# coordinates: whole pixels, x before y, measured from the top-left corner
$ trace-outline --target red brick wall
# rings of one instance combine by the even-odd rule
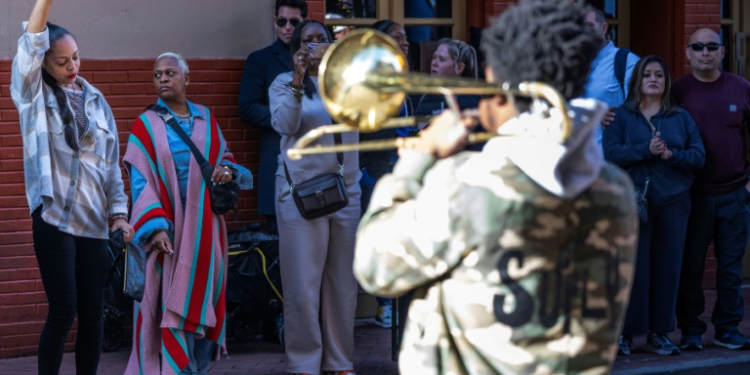
[[[518,3],[518,0],[485,0],[485,12],[488,18],[490,18],[502,14],[510,5]]]
[[[675,33],[677,44],[674,48],[675,66],[674,76],[679,77],[690,72],[689,63],[686,58],[685,53],[685,46],[688,44],[690,35],[699,28],[705,27],[709,27],[719,32],[721,20],[720,8],[721,4],[721,0],[676,0],[675,9],[676,14]]]
[[[325,13],[324,12],[325,4],[324,0],[307,0],[308,6],[308,17],[319,21],[324,23],[324,17]]]
[[[18,114],[10,98],[9,87],[11,61],[0,61],[0,359],[35,353],[47,310],[47,305],[31,242],[31,226],[23,181],[22,146],[18,122]],[[237,99],[244,61],[239,59],[189,60],[191,75],[188,100],[209,106],[217,119],[232,151],[239,163],[251,169],[257,182],[258,152],[258,131],[240,122],[237,112]],[[151,81],[152,60],[83,60],[80,74],[104,93],[116,117],[123,154],[132,120],[141,113],[144,107],[155,102],[156,98]],[[230,230],[237,229],[249,222],[258,220],[256,191],[252,190],[241,194],[239,216],[239,221],[228,220]]]

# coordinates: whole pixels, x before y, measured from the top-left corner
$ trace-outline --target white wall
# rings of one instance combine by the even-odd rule
[[[167,50],[180,53],[187,58],[244,58],[249,53],[275,41],[272,19],[274,12],[274,0],[57,0],[52,7],[49,21],[67,28],[76,38],[82,59],[153,58]],[[0,59],[12,59],[16,52],[18,39],[22,32],[21,22],[27,20],[35,0],[0,0]]]

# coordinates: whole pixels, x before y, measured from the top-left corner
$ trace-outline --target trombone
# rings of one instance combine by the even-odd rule
[[[562,143],[572,132],[572,123],[565,98],[551,86],[537,82],[523,82],[516,88],[462,78],[437,78],[424,74],[408,73],[408,64],[400,48],[388,35],[375,30],[363,29],[354,31],[329,47],[322,59],[319,68],[319,91],[324,104],[332,118],[340,124],[322,126],[305,134],[286,152],[290,159],[297,160],[305,155],[336,152],[381,150],[401,147],[409,143],[409,138],[363,142],[358,144],[344,144],[332,146],[310,145],[323,135],[353,131],[371,132],[383,129],[416,125],[421,119],[413,117],[397,118],[407,94],[443,94],[452,110],[458,110],[454,95],[468,94],[475,95],[505,94],[511,102],[514,96],[532,97],[534,108],[542,107],[548,116],[547,105],[542,103],[541,98],[560,110],[562,121],[557,123],[561,128],[548,132]],[[491,133],[471,133],[468,142],[473,143],[486,141],[498,135]]]

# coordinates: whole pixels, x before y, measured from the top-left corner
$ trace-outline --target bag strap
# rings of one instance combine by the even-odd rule
[[[190,149],[196,161],[200,167],[201,173],[208,187],[212,186],[211,175],[205,173],[208,171],[213,171],[213,168],[203,156],[194,143],[179,125],[176,120],[165,107],[158,105],[151,105],[146,108],[152,110],[169,126],[170,126],[181,139]],[[205,168],[207,165],[210,169]]]
[[[617,80],[619,84],[624,98],[625,98],[625,78],[627,62],[627,58],[631,51],[625,48],[621,48],[616,52],[614,64],[614,73]]]
[[[649,162],[647,169],[647,174],[643,192],[644,197],[646,196],[652,175],[653,171],[653,165]],[[654,126],[649,120],[649,124],[655,127],[653,130],[655,135],[658,133],[660,133],[661,121],[660,121]]]
[[[343,177],[344,173],[344,169],[343,152],[337,152],[337,158],[339,165],[339,174]],[[284,169],[286,178],[290,187],[290,193],[294,194],[294,184],[291,180],[286,164],[283,162]],[[334,142],[337,146],[342,143],[341,133],[334,133]]]

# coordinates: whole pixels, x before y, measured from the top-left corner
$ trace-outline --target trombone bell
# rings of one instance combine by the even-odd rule
[[[399,75],[408,71],[406,59],[398,45],[388,36],[374,30],[356,30],[347,35],[328,49],[321,62],[319,69],[319,81],[320,95],[332,118],[341,123],[356,127],[363,131],[374,131],[380,129],[380,125],[389,119],[398,115],[406,97],[405,92],[396,92],[387,94],[367,85],[368,78],[373,75],[380,76],[390,76]]]

